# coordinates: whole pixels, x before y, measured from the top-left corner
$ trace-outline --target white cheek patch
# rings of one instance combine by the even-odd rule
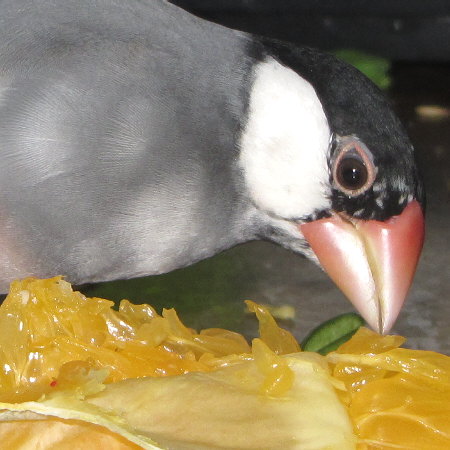
[[[257,207],[282,218],[297,218],[311,214],[314,210],[327,208],[331,205],[328,199],[329,187],[329,179],[327,156],[331,133],[321,104],[311,84],[291,70],[271,58],[255,66],[254,81],[251,93],[248,120],[241,137],[240,163],[245,175],[245,181],[251,197]]]

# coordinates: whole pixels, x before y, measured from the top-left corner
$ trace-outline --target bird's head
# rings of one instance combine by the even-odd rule
[[[297,49],[284,44],[266,41],[253,73],[247,120],[243,127],[240,144],[240,164],[248,194],[257,212],[260,236],[271,239],[318,262],[374,329],[384,333],[392,327],[402,306],[413,277],[423,243],[424,229],[424,192],[414,160],[413,148],[402,126],[381,92],[359,71],[329,55],[309,49]]]

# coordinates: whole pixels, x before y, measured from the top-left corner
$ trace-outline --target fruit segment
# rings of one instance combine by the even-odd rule
[[[325,360],[318,354],[303,352],[291,334],[278,326],[266,308],[251,302],[247,305],[259,317],[261,338],[254,339],[251,347],[241,335],[227,330],[209,329],[198,333],[182,324],[173,310],[165,310],[160,317],[151,307],[122,301],[118,312],[112,309],[112,302],[101,299],[89,299],[72,289],[61,277],[48,280],[26,280],[14,283],[8,297],[0,308],[0,324],[10,335],[2,334],[0,402],[0,440],[6,448],[13,448],[17,433],[13,425],[19,420],[23,429],[28,422],[27,444],[31,449],[36,441],[64,449],[64,437],[78,433],[85,444],[87,436],[96,436],[95,440],[83,445],[84,449],[98,449],[98,442],[108,442],[104,448],[122,448],[123,440],[132,448],[158,449],[257,448],[350,450],[355,448],[356,441],[346,408],[340,402]],[[41,427],[33,426],[37,417],[42,417]],[[110,441],[116,436],[119,442]]]
[[[333,368],[333,376],[344,383],[347,389],[346,403],[359,440],[359,450],[391,449],[412,450],[437,449],[450,448],[450,357],[434,352],[398,348],[405,340],[399,336],[381,336],[365,328],[361,328],[350,341],[344,344],[334,353],[330,353],[327,358]]]
[[[173,310],[165,310],[160,316],[149,305],[134,305],[124,299],[117,311],[112,309],[113,303],[103,299],[88,298],[72,290],[71,285],[59,277],[47,280],[29,279],[13,283],[10,294],[0,308],[0,440],[3,448],[82,449],[207,449],[268,448],[316,450],[393,450],[450,449],[450,357],[438,353],[400,348],[406,339],[399,336],[383,336],[361,327],[351,339],[327,355],[302,351],[292,335],[277,325],[267,309],[253,302],[246,302],[259,321],[260,336],[249,345],[242,335],[227,330],[211,329],[198,332],[185,326]]]

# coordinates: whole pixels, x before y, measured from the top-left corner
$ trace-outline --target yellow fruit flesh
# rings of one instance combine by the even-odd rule
[[[260,322],[261,339],[255,339],[250,347],[241,335],[226,330],[212,329],[198,333],[184,326],[172,310],[164,311],[161,317],[147,305],[135,306],[123,300],[118,312],[111,309],[112,303],[102,299],[89,299],[71,290],[69,283],[58,278],[49,280],[26,280],[14,283],[11,292],[0,310],[0,321],[9,327],[10,337],[2,342],[0,403],[0,440],[9,446],[16,440],[12,419],[29,422],[29,412],[58,417],[43,421],[41,431],[43,442],[64,442],[57,432],[78,433],[80,421],[86,422],[88,436],[105,430],[102,441],[117,433],[130,441],[130,449],[136,444],[148,449],[168,445],[172,448],[259,448],[264,447],[290,449],[354,449],[354,438],[348,417],[337,397],[324,359],[318,355],[298,353],[291,357],[281,355],[301,350],[292,335],[278,327],[266,308],[248,301],[249,308],[256,313]],[[57,421],[61,418],[75,420],[74,429],[67,432],[70,422],[62,424]],[[28,425],[35,433],[34,421]]]
[[[169,442],[181,438],[170,434],[175,420],[166,419],[164,435],[158,435],[153,427],[139,430],[145,435],[139,437],[135,423],[125,426],[116,422],[117,409],[108,414],[103,410],[116,401],[121,417],[132,417],[134,421],[144,420],[142,406],[153,404],[150,397],[140,407],[141,396],[136,396],[133,406],[116,393],[131,386],[127,380],[141,377],[169,377],[163,384],[166,394],[163,404],[173,405],[169,418],[179,411],[188,418],[186,427],[194,429],[191,415],[184,413],[183,405],[196,403],[196,396],[188,397],[201,386],[211,384],[211,390],[198,391],[203,401],[225,412],[216,416],[216,436],[202,444],[208,449],[211,443],[226,439],[227,431],[238,425],[233,420],[233,408],[242,403],[251,409],[235,413],[243,427],[253,425],[245,423],[246,412],[254,411],[274,418],[273,412],[277,410],[279,424],[289,424],[278,434],[272,432],[275,442],[282,442],[282,448],[291,448],[283,440],[291,427],[303,431],[297,439],[310,439],[312,443],[308,448],[355,448],[348,431],[345,409],[336,404],[327,386],[346,387],[337,391],[352,420],[360,450],[377,449],[437,449],[450,447],[450,358],[436,353],[397,348],[405,341],[400,336],[381,336],[363,328],[348,342],[326,357],[301,353],[295,338],[277,325],[266,308],[248,301],[249,308],[259,319],[261,339],[255,339],[251,347],[241,335],[227,330],[211,329],[197,332],[184,326],[173,310],[165,310],[160,317],[149,305],[134,305],[124,299],[117,312],[112,309],[112,302],[101,299],[87,299],[59,277],[48,280],[29,279],[12,284],[10,294],[0,308],[0,406],[0,436],[3,442],[13,443],[21,429],[38,430],[36,418],[27,420],[27,411],[56,416],[43,422],[50,432],[46,439],[55,440],[77,435],[85,425],[87,435],[97,436],[94,440],[112,439],[107,448],[160,448],[153,445],[154,434]],[[335,446],[316,446],[332,428],[342,440]],[[269,422],[253,434],[263,440],[269,439],[274,422]],[[195,413],[201,422],[214,418],[198,401]],[[138,386],[150,395],[156,384],[145,378]],[[322,411],[314,423],[298,416],[309,416],[309,411]],[[329,417],[321,424],[324,433],[317,432],[316,422],[324,415]],[[200,422],[200,432],[191,439],[198,439],[209,426]],[[257,403],[266,397],[267,411]],[[224,434],[220,436],[220,420],[227,422],[223,424]],[[149,408],[148,414],[159,415],[159,411]],[[191,372],[199,373],[198,378],[184,375]],[[91,439],[91,449],[101,448]],[[296,401],[286,408],[288,397]],[[300,390],[298,383],[302,378],[306,382]],[[64,448],[62,439],[55,448]],[[233,394],[224,386],[234,386]],[[279,356],[294,353],[292,357]],[[333,378],[326,374],[332,370]],[[314,391],[318,379],[322,380]]]
[[[378,449],[425,450],[450,448],[450,358],[439,353],[398,348],[405,340],[398,336],[382,336],[362,327],[351,340],[343,345],[335,352],[328,355],[328,359],[332,364],[334,377],[344,382],[348,392],[344,398],[360,441],[359,450]]]
[[[222,361],[220,357],[250,353],[250,346],[240,334],[225,330],[205,330],[199,333],[185,327],[179,320],[174,310],[165,310],[160,317],[149,305],[134,305],[125,300],[120,303],[119,311],[112,310],[113,302],[99,298],[88,299],[78,292],[73,292],[69,283],[59,278],[45,280],[27,280],[14,282],[8,296],[1,307],[0,320],[0,401],[14,402],[34,400],[44,393],[51,392],[58,384],[58,372],[65,363],[76,361],[95,369],[108,368],[107,383],[133,377],[178,375],[189,372],[214,370]]]

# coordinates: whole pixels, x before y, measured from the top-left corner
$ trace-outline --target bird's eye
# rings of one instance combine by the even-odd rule
[[[342,145],[334,161],[333,168],[333,176],[335,187],[348,195],[353,196],[358,195],[367,190],[374,182],[376,171],[369,153],[367,149],[359,141],[351,140],[346,145]]]
[[[368,171],[363,162],[358,158],[349,156],[341,159],[336,169],[336,181],[339,185],[348,190],[358,190],[362,188],[367,181],[368,175]]]

